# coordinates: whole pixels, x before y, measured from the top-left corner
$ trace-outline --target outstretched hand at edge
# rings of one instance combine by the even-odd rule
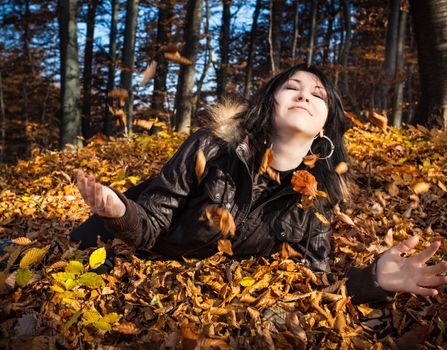
[[[124,204],[115,192],[108,187],[96,182],[94,176],[92,175],[85,177],[83,170],[78,170],[77,175],[77,184],[80,192],[85,202],[89,206],[93,213],[97,214],[97,215],[109,218],[121,218],[125,213],[126,209]]]
[[[407,292],[425,296],[433,296],[438,294],[438,290],[433,288],[447,283],[447,277],[439,274],[447,272],[447,261],[443,261],[435,265],[427,266],[426,262],[434,255],[441,245],[439,241],[435,242],[418,254],[408,258],[401,256],[416,246],[419,240],[418,236],[412,236],[385,252],[379,259],[377,263],[377,281],[384,290],[398,292]]]

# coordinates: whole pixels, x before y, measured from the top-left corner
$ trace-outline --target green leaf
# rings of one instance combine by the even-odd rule
[[[77,312],[73,314],[71,318],[69,319],[65,325],[65,330],[69,329],[79,318],[82,312],[80,311],[82,310],[78,310]]]
[[[102,247],[97,249],[91,254],[91,255],[89,259],[89,264],[92,269],[95,269],[104,263],[106,258],[106,251],[104,247]]]
[[[112,329],[111,325],[108,323],[102,320],[101,320],[93,323],[93,326],[100,330],[109,331],[113,330]]]
[[[77,286],[78,285],[77,281],[74,281],[74,280],[70,278],[65,281],[65,288],[66,290],[70,290]]]
[[[77,274],[80,274],[84,272],[84,267],[82,263],[78,261],[74,260],[71,260],[65,268],[65,272]]]
[[[106,314],[103,318],[102,321],[106,322],[110,324],[112,324],[118,322],[122,317],[123,316],[117,313],[113,312],[113,313]]]
[[[57,273],[52,273],[51,276],[57,281],[65,283],[68,279],[74,280],[75,278],[75,274],[71,273],[63,272],[59,272]]]
[[[16,282],[20,287],[24,287],[30,280],[32,277],[32,272],[27,268],[19,268],[16,275]]]
[[[78,280],[80,284],[90,288],[97,288],[105,284],[104,280],[100,276],[93,272],[88,272],[80,276]]]

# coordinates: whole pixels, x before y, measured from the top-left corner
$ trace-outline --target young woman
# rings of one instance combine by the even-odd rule
[[[85,177],[82,171],[78,171],[78,186],[81,194],[95,215],[72,233],[72,240],[82,241],[81,247],[95,245],[97,233],[105,239],[116,237],[140,249],[169,258],[192,257],[202,258],[216,253],[218,240],[225,236],[230,236],[234,258],[269,255],[278,251],[284,241],[301,254],[303,262],[318,271],[329,271],[331,226],[315,214],[321,214],[329,218],[333,206],[347,195],[344,177],[335,171],[336,165],[348,159],[343,144],[343,110],[341,100],[331,83],[321,71],[311,66],[297,65],[274,77],[263,86],[248,105],[225,101],[211,111],[212,121],[209,126],[192,134],[163,168],[158,176],[141,183],[124,194],[95,182],[94,176]],[[429,296],[438,294],[434,287],[447,283],[447,277],[439,275],[447,270],[447,261],[429,267],[425,263],[439,249],[440,243],[436,242],[414,257],[406,258],[401,255],[416,246],[418,238],[414,235],[381,255],[379,259],[365,268],[351,268],[346,273],[348,291],[355,303],[384,301],[397,290]],[[296,177],[307,173],[299,170],[306,170],[316,177],[319,192],[312,186],[307,193],[296,188]],[[303,158],[312,152],[320,158],[310,170],[303,162]],[[302,201],[313,196],[313,203]],[[327,197],[318,197],[321,192],[327,193]]]

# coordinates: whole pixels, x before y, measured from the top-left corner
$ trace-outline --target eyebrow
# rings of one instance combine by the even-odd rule
[[[298,79],[291,78],[288,80],[291,80],[301,84],[302,82],[302,81]],[[319,85],[315,85],[315,88],[324,90],[325,91],[326,91],[325,88]]]

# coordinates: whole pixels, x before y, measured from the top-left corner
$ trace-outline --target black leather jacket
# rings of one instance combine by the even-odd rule
[[[124,195],[116,191],[125,204],[126,212],[122,219],[104,219],[106,229],[116,237],[140,249],[148,250],[168,258],[193,257],[201,258],[209,256],[217,252],[217,241],[223,237],[218,228],[200,219],[206,207],[213,205],[229,209],[236,223],[236,233],[231,242],[235,258],[271,255],[279,250],[282,242],[288,242],[305,257],[310,267],[318,271],[329,271],[331,226],[316,218],[314,209],[304,210],[296,206],[300,194],[294,192],[290,183],[254,209],[252,205],[252,195],[253,177],[256,171],[248,146],[245,142],[241,142],[233,148],[204,128],[190,136],[160,172],[159,176],[146,181],[134,188],[131,195]],[[373,264],[364,269],[354,268],[347,272],[349,293],[359,302],[383,301],[389,295],[377,286],[375,275],[376,265]],[[200,181],[195,174],[196,154],[200,148],[203,152],[207,161],[205,171]]]

